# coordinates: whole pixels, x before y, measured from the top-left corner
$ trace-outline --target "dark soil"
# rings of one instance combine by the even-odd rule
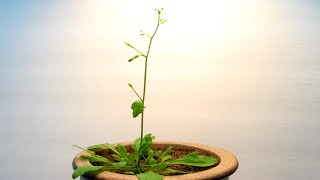
[[[178,165],[174,164],[176,165],[171,165],[166,168],[168,168],[172,169],[186,172],[188,174],[206,170],[212,168],[212,166],[210,167],[199,167],[184,165]],[[196,150],[191,149],[173,148],[169,153],[172,157],[170,160],[172,160],[180,158]],[[115,154],[111,151],[102,151],[97,153],[98,154],[105,157],[114,162],[116,162],[113,156],[111,155]],[[166,169],[163,169],[154,171],[162,175],[182,175],[179,173],[170,173],[170,174],[163,172]],[[126,171],[124,170],[108,170],[111,172],[125,174]],[[208,153],[200,152],[199,151],[199,155],[211,156]],[[134,152],[132,148],[130,147],[131,148],[127,148],[128,153],[132,153]],[[161,149],[157,148],[153,148],[153,150],[161,150],[163,153],[166,149],[165,148]],[[105,165],[102,163],[91,163],[94,165]]]

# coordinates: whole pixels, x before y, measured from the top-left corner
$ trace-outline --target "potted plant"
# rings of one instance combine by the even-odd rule
[[[131,106],[133,118],[141,116],[141,122],[140,137],[135,140],[131,143],[129,142],[114,144],[100,144],[91,146],[85,149],[75,145],[74,146],[84,150],[74,157],[73,163],[74,171],[72,175],[73,179],[80,177],[87,177],[92,179],[111,180],[161,180],[182,179],[180,180],[191,179],[227,179],[231,174],[235,172],[238,167],[238,162],[235,156],[224,150],[214,147],[206,145],[181,142],[176,142],[152,141],[155,137],[151,134],[144,134],[144,115],[146,94],[147,70],[150,50],[153,40],[160,26],[167,21],[161,17],[163,9],[156,9],[157,17],[157,25],[153,33],[150,35],[142,31],[140,35],[149,37],[148,51],[144,53],[128,43],[124,43],[138,53],[128,60],[131,62],[139,58],[144,58],[145,62],[144,71],[143,91],[142,96],[134,89],[133,85],[129,83],[129,86],[137,96],[138,100],[134,101]]]

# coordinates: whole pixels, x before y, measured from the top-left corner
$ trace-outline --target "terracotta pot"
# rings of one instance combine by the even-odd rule
[[[159,141],[154,141],[152,147],[157,148],[166,148],[170,146],[181,149],[191,149],[195,151],[208,153],[219,160],[219,164],[209,169],[204,171],[188,174],[182,175],[168,176],[164,176],[163,180],[223,180],[227,180],[229,176],[237,170],[238,166],[238,162],[236,157],[232,154],[224,150],[211,146],[199,144],[181,142]],[[81,180],[91,179],[94,180],[139,180],[135,175],[126,175],[105,171],[98,174],[94,177],[81,177]],[[82,166],[87,166],[92,164],[89,161],[79,156],[89,154],[84,151],[78,154],[77,154],[73,161],[73,168],[75,169]],[[129,143],[120,143],[127,147],[131,147],[133,143]]]

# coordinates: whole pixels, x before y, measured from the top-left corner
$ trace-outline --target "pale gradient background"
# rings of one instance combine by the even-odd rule
[[[155,40],[150,59],[149,80],[146,103],[146,132],[151,132],[160,140],[176,140],[203,143],[226,149],[236,154],[240,162],[239,170],[232,176],[231,180],[315,180],[320,179],[320,48],[320,1],[312,0],[165,0],[154,3],[147,0],[19,0],[6,1],[2,0],[0,6],[0,179],[13,180],[71,180],[71,160],[78,151],[72,144],[86,146],[106,142],[130,141],[139,135],[139,120],[131,118],[130,103],[137,99],[127,85],[129,81],[141,92],[143,64],[142,60],[131,63],[126,62],[135,53],[124,45],[122,41],[129,41],[144,50],[147,39],[139,36],[139,29],[149,31],[153,28],[155,16],[153,9],[157,5],[165,8],[164,15],[170,21],[161,27]]]

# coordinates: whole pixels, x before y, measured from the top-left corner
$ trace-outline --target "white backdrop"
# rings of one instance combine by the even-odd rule
[[[315,180],[320,178],[319,168],[320,136],[320,3],[312,0],[279,1],[275,0],[177,1],[162,0],[155,3],[147,0],[131,1],[102,0],[88,1],[62,1],[19,0],[15,1],[0,1],[0,144],[0,179],[16,180],[21,179],[36,180],[71,179],[71,160],[79,151],[70,145],[90,146],[96,143],[130,141],[139,136],[139,120],[131,118],[130,105],[136,98],[127,85],[129,81],[141,92],[143,62],[138,60],[131,63],[126,62],[135,53],[122,43],[128,41],[142,49],[146,49],[146,39],[139,36],[139,30],[152,31],[155,19],[154,6],[164,7],[164,15],[169,21],[161,27],[155,40],[150,59],[146,109],[145,132],[151,132],[160,140],[177,140],[210,144],[233,152],[240,161],[239,170],[230,178],[237,180],[298,180],[302,179]]]

